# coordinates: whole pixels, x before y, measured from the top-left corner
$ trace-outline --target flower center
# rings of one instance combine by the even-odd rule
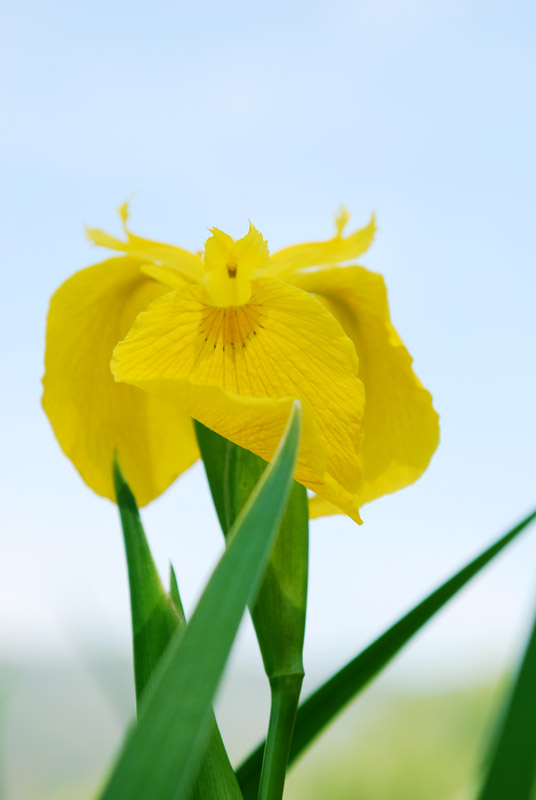
[[[208,346],[213,350],[217,349],[231,354],[238,348],[245,348],[249,339],[258,335],[258,331],[263,328],[262,320],[261,305],[255,301],[242,306],[223,308],[207,307],[203,313],[199,332]]]

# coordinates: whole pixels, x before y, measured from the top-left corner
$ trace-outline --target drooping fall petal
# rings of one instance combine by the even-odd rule
[[[317,300],[296,288],[270,278],[253,280],[251,300],[244,306],[221,308],[206,305],[203,288],[194,286],[176,290],[156,300],[147,311],[139,315],[127,337],[115,348],[111,369],[118,380],[174,397],[190,415],[227,438],[269,460],[273,456],[292,398],[300,399],[304,409],[304,429],[295,477],[357,520],[363,478],[359,454],[364,403],[363,387],[357,376],[358,362],[354,347],[336,320]]]
[[[73,462],[87,484],[103,497],[115,498],[112,473],[113,458],[116,451],[127,480],[141,507],[157,496],[197,458],[198,453],[191,420],[178,409],[170,408],[167,402],[133,387],[116,383],[110,371],[109,362],[114,346],[128,331],[137,314],[168,289],[145,275],[139,268],[144,262],[130,257],[121,257],[108,260],[76,273],[57,290],[51,300],[47,326],[43,405],[63,451]]]
[[[365,477],[363,503],[411,484],[424,472],[439,442],[439,429],[438,416],[433,407],[431,395],[422,385],[412,369],[412,359],[390,321],[386,289],[382,277],[361,267],[356,266],[320,270],[293,276],[293,282],[302,289],[315,294],[338,320],[356,348],[360,362],[360,377],[364,383],[367,401],[363,427],[364,437],[362,448]],[[322,497],[310,503],[313,516],[338,511],[329,507]]]
[[[271,257],[271,266],[266,274],[286,280],[292,280],[292,275],[300,270],[312,267],[328,266],[343,263],[357,258],[369,248],[373,240],[376,228],[374,214],[369,224],[346,237],[342,235],[349,217],[344,209],[336,220],[337,234],[329,240],[301,244],[288,247],[273,253]]]

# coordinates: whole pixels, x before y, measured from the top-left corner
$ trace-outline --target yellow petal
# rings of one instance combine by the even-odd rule
[[[186,281],[182,273],[175,268],[170,266],[151,263],[142,264],[140,268],[143,273],[169,288],[173,289],[181,287],[189,283],[189,281]]]
[[[344,230],[350,218],[349,212],[343,205],[340,209],[335,218],[335,223],[338,236],[342,236]]]
[[[257,271],[264,269],[269,263],[269,255],[267,242],[262,235],[250,222],[248,233],[236,242],[227,234],[216,228],[211,229],[212,236],[208,238],[205,244],[204,258],[205,270],[211,271],[227,266],[231,258],[236,266],[247,272],[248,276]]]
[[[225,268],[230,257],[234,243],[232,237],[217,228],[210,229],[212,235],[205,241],[204,256],[204,265],[205,271],[210,271],[221,268]]]
[[[258,273],[266,268],[269,263],[269,252],[267,242],[259,231],[258,231],[250,221],[248,233],[243,237],[235,242],[233,249],[234,255],[239,265],[245,266],[251,275]]]
[[[304,426],[295,477],[357,519],[362,480],[359,450],[364,403],[363,386],[357,377],[358,365],[354,347],[332,315],[316,300],[300,290],[272,279],[259,279],[253,282],[253,293],[249,304],[236,308],[217,308],[206,305],[201,287],[187,287],[168,294],[155,301],[147,311],[139,315],[127,337],[115,348],[111,369],[117,379],[174,397],[189,414],[227,438],[269,460],[273,455],[294,398],[301,399],[304,412]]]
[[[167,289],[141,272],[139,261],[130,257],[118,257],[90,267],[75,274],[58,289],[51,300],[47,326],[43,404],[62,449],[72,461],[87,484],[99,494],[113,499],[112,467],[114,452],[117,452],[122,469],[140,505],[144,505],[157,496],[197,458],[197,448],[191,420],[182,412],[160,399],[130,386],[116,384],[108,366],[114,346],[129,329],[136,315]]]
[[[296,276],[294,280],[299,287],[316,295],[340,322],[346,333],[354,343],[360,360],[360,376],[365,386],[366,398],[366,411],[364,421],[364,439],[362,448],[365,476],[364,503],[413,483],[426,469],[439,441],[438,415],[433,408],[431,395],[422,385],[412,370],[412,359],[390,321],[386,290],[382,277],[361,267],[347,267],[322,270]],[[314,516],[331,512],[322,497],[311,502],[311,511]]]
[[[343,230],[349,217],[348,212],[344,208],[336,219],[337,234],[332,238],[326,241],[308,243],[292,246],[275,252],[271,257],[271,266],[267,274],[290,281],[293,273],[299,270],[317,266],[326,266],[344,263],[355,259],[365,252],[371,245],[376,228],[374,215],[372,215],[370,223],[365,227],[346,237],[342,236]]]
[[[120,251],[145,261],[163,265],[176,270],[183,279],[189,282],[199,282],[202,276],[203,264],[201,257],[181,248],[147,239],[141,238],[130,233],[125,225],[128,219],[128,204],[123,204],[118,210],[123,223],[123,227],[127,240],[125,241],[113,237],[98,228],[86,228],[86,233],[89,239],[95,244],[110,249]]]
[[[308,500],[309,507],[309,517],[313,519],[325,516],[340,514],[341,510],[336,506],[324,498],[319,495],[315,495]]]
[[[205,244],[205,273],[203,280],[207,303],[222,308],[230,306],[241,306],[248,302],[251,296],[251,279],[257,276],[269,263],[267,242],[250,222],[248,235],[235,242],[230,236],[216,228],[211,229],[212,235]]]

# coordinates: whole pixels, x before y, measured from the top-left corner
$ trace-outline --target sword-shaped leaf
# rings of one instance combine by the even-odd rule
[[[536,772],[536,620],[506,708],[495,744],[491,762],[478,800],[528,800],[533,794]]]
[[[173,635],[187,626],[175,574],[171,567],[169,596],[165,591],[160,580],[146,537],[135,499],[116,460],[114,467],[114,482],[123,531],[129,579],[133,636],[133,647],[136,695],[138,707],[145,687],[158,664]],[[188,800],[201,800],[208,796],[217,800],[241,800],[242,796],[214,717],[211,715],[211,731],[207,748]]]

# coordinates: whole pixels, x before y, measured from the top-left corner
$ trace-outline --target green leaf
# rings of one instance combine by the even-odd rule
[[[132,620],[136,695],[138,705],[147,684],[174,634],[187,627],[175,574],[171,567],[169,597],[163,589],[145,534],[134,497],[123,476],[117,461],[114,465],[114,481],[123,530],[129,578]],[[240,800],[242,796],[213,715],[212,714],[209,744],[189,800],[202,800],[208,796],[217,800]]]
[[[182,625],[186,626],[186,620],[182,603],[180,596],[178,584],[174,569],[172,565],[170,565],[170,585],[169,596],[176,610]]]
[[[114,481],[117,501],[122,525],[129,580],[133,641],[134,665],[136,696],[138,703],[150,677],[173,635],[179,626],[180,620],[169,598],[162,585],[152,557],[139,514],[135,499],[123,476],[117,460],[114,461]]]
[[[421,628],[485,566],[536,518],[536,510],[441,586],[396,623],[308,698],[300,707],[298,711],[289,761],[290,764],[325,727],[392,659]],[[245,800],[254,800],[262,763],[264,743],[262,743],[239,768],[237,775]]]
[[[532,796],[536,774],[536,618],[502,721],[488,772],[478,800],[529,800]]]
[[[175,800],[186,797],[194,779],[210,733],[211,703],[247,603],[254,598],[261,581],[290,489],[299,441],[300,420],[299,405],[295,403],[286,431],[274,460],[268,467],[230,534],[227,548],[212,576],[185,631],[174,636],[142,698],[138,723],[129,734],[113,771],[101,796],[103,800]]]

